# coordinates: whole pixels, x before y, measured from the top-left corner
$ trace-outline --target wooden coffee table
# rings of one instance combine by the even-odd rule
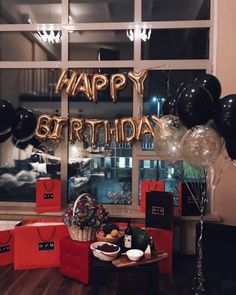
[[[169,255],[165,252],[160,253],[156,253],[151,255],[152,256],[142,258],[140,261],[136,262],[131,261],[125,256],[121,256],[111,262],[105,262],[93,257],[92,261],[91,274],[91,279],[93,295],[98,295],[102,283],[104,283],[104,279],[108,273],[112,273],[114,280],[114,286],[113,290],[114,290],[113,294],[116,294],[117,285],[118,281],[118,277],[120,273],[126,273],[130,274],[137,273],[142,273],[148,276],[148,281],[147,294],[154,295],[158,294],[159,267],[159,261],[166,259]]]

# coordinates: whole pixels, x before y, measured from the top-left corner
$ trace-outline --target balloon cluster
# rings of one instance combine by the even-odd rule
[[[182,82],[179,86],[175,95],[166,99],[162,109],[164,116],[160,118],[155,130],[155,140],[156,148],[159,152],[164,150],[170,160],[175,162],[176,160],[181,158],[187,161],[192,165],[199,168],[205,168],[212,164],[221,151],[224,141],[229,156],[232,160],[236,158],[236,94],[229,95],[220,99],[221,91],[221,86],[220,81],[213,75],[207,74],[197,77],[193,82]]]
[[[37,120],[35,115],[33,112],[22,107],[14,108],[10,102],[4,99],[0,99],[0,143],[2,143],[11,137],[11,141],[17,148],[24,149],[30,144],[37,148],[41,143],[35,138],[34,134],[36,126]]]

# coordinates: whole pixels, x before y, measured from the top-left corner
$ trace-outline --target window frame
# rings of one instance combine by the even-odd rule
[[[215,31],[215,21],[214,17],[216,4],[215,0],[210,0],[210,20],[166,21],[142,21],[142,0],[134,0],[134,22],[81,23],[69,24],[69,0],[61,0],[62,10],[62,15],[61,24],[50,24],[50,28],[61,31],[62,35],[61,52],[61,60],[57,61],[0,61],[0,69],[8,69],[19,68],[23,69],[56,68],[62,69],[85,68],[131,68],[135,71],[145,68],[155,70],[165,69],[170,70],[206,70],[207,73],[212,73],[214,69],[216,36]],[[134,60],[120,60],[117,67],[117,61],[77,61],[69,60],[68,44],[69,30],[76,30],[80,31],[89,30],[122,30],[132,28],[138,24],[153,29],[184,28],[209,28],[209,59],[200,60],[141,60],[141,39],[134,39],[133,54]],[[132,205],[106,205],[111,210],[111,215],[143,217],[143,214],[139,213],[138,194],[139,160],[165,160],[165,155],[158,154],[154,151],[143,151],[139,142],[133,143],[132,158]],[[67,196],[67,183],[68,143],[67,128],[64,129],[64,140],[61,144],[61,169],[62,191],[63,196]],[[9,32],[13,31],[20,32],[35,31],[46,28],[47,24],[0,24],[0,32]],[[143,107],[142,100],[133,88],[133,118],[143,114]],[[68,94],[62,89],[61,98],[61,116],[67,117],[69,110]],[[210,191],[210,212],[214,214],[214,204],[213,191]],[[64,197],[62,206],[66,206],[66,197]]]

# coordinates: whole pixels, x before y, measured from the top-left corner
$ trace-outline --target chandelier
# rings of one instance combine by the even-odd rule
[[[61,41],[61,32],[59,31],[48,30],[44,30],[42,31],[38,31],[37,33],[40,39],[41,40],[45,43],[60,43]]]
[[[133,29],[135,30],[131,29],[128,29],[126,32],[126,34],[130,41],[134,41],[135,37],[137,39],[140,39],[145,42],[150,39],[151,35],[151,29],[142,28],[144,29],[142,29],[138,28]]]

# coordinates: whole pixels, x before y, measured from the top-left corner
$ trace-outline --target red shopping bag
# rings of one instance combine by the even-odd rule
[[[165,183],[162,181],[155,181],[145,180],[141,182],[141,196],[140,209],[142,213],[145,213],[146,211],[146,193],[152,191],[164,191],[165,189]]]
[[[14,240],[15,244],[14,251],[14,266],[15,270],[23,269],[44,268],[55,267],[59,267],[60,263],[60,243],[61,239],[68,235],[68,230],[66,225],[64,225],[60,219],[44,219],[46,220],[41,219],[37,220],[24,221],[21,225],[16,227],[15,230]]]
[[[2,230],[4,231],[0,231],[0,266],[6,265],[12,263],[13,263],[14,255],[14,231],[12,230]]]
[[[50,212],[61,211],[61,181],[57,179],[38,179],[36,185],[36,211],[40,213],[43,212]]]

